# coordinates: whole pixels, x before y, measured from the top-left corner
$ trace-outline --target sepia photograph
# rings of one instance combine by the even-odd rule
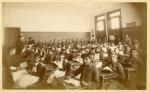
[[[2,39],[2,89],[7,90],[147,90],[147,20],[147,2],[2,2]]]

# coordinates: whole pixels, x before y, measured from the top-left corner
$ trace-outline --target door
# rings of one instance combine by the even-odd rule
[[[15,46],[15,42],[16,42],[18,37],[20,33],[20,28],[18,27],[6,27],[4,30],[4,44],[5,48],[14,47]]]

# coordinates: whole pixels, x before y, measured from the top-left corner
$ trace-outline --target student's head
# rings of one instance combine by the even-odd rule
[[[89,65],[91,63],[91,59],[87,56],[83,58],[83,62],[87,65]]]
[[[127,39],[129,37],[127,33],[125,36]]]
[[[130,46],[127,46],[126,49],[128,51],[132,50],[131,49]]]
[[[105,48],[107,44],[104,42],[103,45]]]
[[[112,61],[114,63],[118,62],[118,58],[117,55],[113,55],[115,54],[111,55]]]
[[[135,49],[138,49],[139,48],[139,44],[135,43],[134,46]]]
[[[39,55],[35,55],[35,61],[38,62],[40,61],[40,59]]]
[[[139,55],[138,51],[133,49],[132,51],[132,55],[133,57],[137,57]]]
[[[111,42],[111,46],[114,46],[116,44],[112,43]]]
[[[30,40],[32,40],[32,37],[27,38]]]
[[[122,45],[122,43],[120,42],[118,42],[118,45]]]
[[[22,42],[24,39],[25,38],[21,35],[20,34],[19,38]]]

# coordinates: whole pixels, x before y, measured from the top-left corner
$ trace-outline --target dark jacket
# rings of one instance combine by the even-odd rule
[[[24,48],[24,42],[22,42],[22,41],[18,39],[16,43],[16,55],[20,54],[21,53],[23,48]]]
[[[81,81],[92,82],[99,82],[99,70],[93,65],[88,65],[82,64],[78,69],[73,72],[73,77],[74,77],[81,73],[81,77],[80,78]],[[67,70],[66,72],[68,72]],[[69,75],[69,74],[68,73],[68,75]]]

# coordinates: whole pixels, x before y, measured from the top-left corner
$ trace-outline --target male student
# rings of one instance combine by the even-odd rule
[[[70,77],[74,77],[80,74],[81,74],[80,80],[81,86],[89,88],[98,88],[99,86],[98,87],[99,83],[99,70],[93,65],[89,54],[88,56],[84,57],[83,60],[83,64],[76,70],[71,74],[66,74],[71,76],[67,76],[70,78]],[[66,73],[68,72],[67,70]]]
[[[5,73],[5,78],[4,79],[5,83],[4,84],[4,89],[5,87],[8,88],[13,88],[14,83],[13,78],[11,73],[11,69],[14,68],[15,71],[17,68],[16,69],[17,65],[18,64],[16,64],[14,59],[16,51],[14,47],[12,47],[11,49],[10,47],[8,54],[6,58],[6,63],[4,63],[5,67],[4,69]],[[6,83],[6,81],[7,81],[7,82]]]
[[[119,63],[118,56],[116,55],[111,55],[111,58],[112,60],[110,64],[110,68],[113,69],[111,70],[119,74],[119,79],[123,79],[124,80],[125,79],[125,75],[123,67],[120,62]]]
[[[35,44],[35,42],[32,37],[29,37],[28,45],[30,45],[34,46]]]
[[[133,49],[131,53],[132,55],[129,61],[129,63],[135,70],[131,75],[130,79],[130,83],[129,84],[131,89],[140,89],[145,88],[145,84],[144,80],[145,80],[144,74],[146,73],[144,69],[145,69],[145,64],[144,64],[142,59],[140,58],[138,50]]]

